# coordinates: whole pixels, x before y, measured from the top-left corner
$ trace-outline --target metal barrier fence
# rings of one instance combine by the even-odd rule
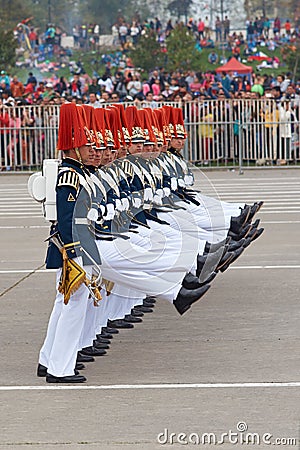
[[[272,99],[256,100],[229,100],[225,99],[200,101],[197,99],[177,105],[183,108],[188,138],[185,149],[185,156],[192,162],[205,167],[226,167],[265,165],[296,165],[300,159],[299,128],[299,119],[297,115],[297,110],[289,109],[284,105],[279,105]],[[30,170],[41,167],[44,158],[56,158],[56,146],[59,117],[59,105],[35,106],[3,107],[0,113],[0,143],[1,171],[14,170]],[[143,103],[139,107],[155,105]]]
[[[299,152],[299,119],[297,109],[291,109],[289,103],[278,104],[273,100],[269,99],[257,100],[233,100],[221,99],[201,102],[195,101],[183,105],[186,124],[189,136],[187,144],[188,159],[201,165],[218,166],[226,166],[244,165],[242,166],[297,164],[300,157]]]
[[[2,107],[0,114],[0,144],[1,170],[28,170],[41,167],[43,159],[48,158],[55,158],[55,152],[56,146],[59,115],[59,106],[55,105],[47,106],[30,106]]]

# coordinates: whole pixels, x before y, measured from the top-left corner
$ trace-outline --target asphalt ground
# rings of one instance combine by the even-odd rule
[[[27,175],[0,174],[0,229],[1,233],[0,284],[1,317],[0,338],[1,379],[0,384],[0,449],[74,449],[94,448],[106,450],[117,449],[201,448],[212,449],[214,441],[222,449],[265,448],[269,445],[299,449],[300,417],[299,307],[300,239],[300,171],[292,170],[249,170],[242,175],[231,171],[196,173],[197,184],[205,194],[217,195],[224,200],[246,202],[265,200],[265,206],[258,215],[266,231],[226,272],[215,279],[209,292],[181,318],[169,302],[157,301],[153,314],[144,314],[143,323],[135,325],[134,330],[123,330],[113,339],[107,355],[99,358],[82,372],[89,379],[85,385],[47,385],[43,379],[36,377],[38,354],[43,341],[55,294],[54,287],[55,273],[44,270],[45,240],[48,234],[48,225],[41,216],[40,207],[29,198],[26,189]]]

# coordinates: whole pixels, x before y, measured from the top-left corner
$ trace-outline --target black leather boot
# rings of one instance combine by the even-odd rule
[[[207,291],[210,287],[210,285],[209,284],[194,290],[188,290],[183,287],[180,290],[175,301],[173,303],[177,311],[182,315],[190,308],[192,304],[199,300]]]

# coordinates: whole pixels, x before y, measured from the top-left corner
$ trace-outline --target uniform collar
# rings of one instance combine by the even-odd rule
[[[84,165],[79,161],[75,159],[68,157],[67,157],[63,159],[63,163],[71,164],[72,165],[79,168],[83,169],[84,167]]]
[[[82,170],[82,172],[87,173],[85,174],[90,175],[90,172],[87,166],[86,166],[79,161],[75,159],[69,157],[65,157],[62,162],[72,166],[78,168]]]
[[[170,153],[171,153],[176,156],[177,156],[182,159],[183,159],[183,157],[181,153],[179,153],[181,152],[177,150],[172,147],[169,148]]]
[[[92,174],[97,172],[98,170],[98,168],[94,166],[90,165],[86,166],[84,166],[85,168],[86,169]]]

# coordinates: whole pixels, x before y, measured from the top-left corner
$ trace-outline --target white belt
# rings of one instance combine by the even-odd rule
[[[75,224],[78,225],[88,225],[89,223],[88,219],[86,218],[75,218]]]

